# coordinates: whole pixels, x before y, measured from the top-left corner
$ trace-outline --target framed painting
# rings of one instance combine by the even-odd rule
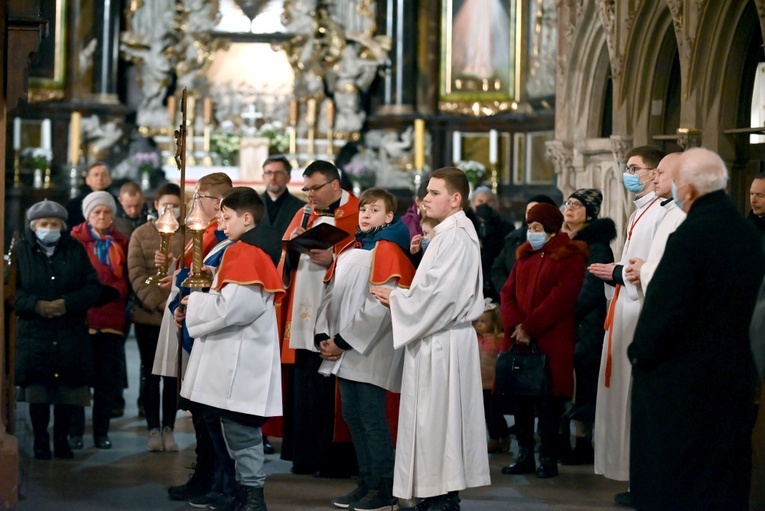
[[[442,110],[492,114],[505,109],[509,109],[512,102],[517,100],[520,93],[521,73],[522,0],[444,0],[442,4],[441,75],[439,98]]]
[[[41,40],[37,54],[29,69],[29,81],[30,89],[40,89],[48,91],[50,98],[30,90],[30,97],[40,97],[40,99],[54,99],[59,96],[63,97],[63,91],[65,83],[66,43],[66,22],[67,0],[41,0],[40,5],[41,17],[48,20],[48,35]]]

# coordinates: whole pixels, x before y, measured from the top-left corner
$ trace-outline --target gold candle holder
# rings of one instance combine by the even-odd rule
[[[20,150],[15,148],[14,153],[14,169],[13,188],[17,188],[21,187],[21,182],[20,175],[21,171],[20,156]]]
[[[191,274],[182,284],[183,287],[187,287],[193,290],[200,290],[211,287],[212,282],[201,270],[203,263],[203,235],[207,222],[202,214],[200,204],[200,198],[198,194],[194,194],[192,205],[190,210],[185,220],[186,228],[191,232],[192,238],[192,257]]]
[[[179,227],[179,224],[175,216],[172,205],[166,205],[164,211],[155,224],[161,238],[160,247],[160,251],[165,257],[165,261],[158,269],[156,274],[150,276],[145,280],[145,284],[150,285],[160,286],[163,279],[167,277],[169,244],[172,237]]]
[[[43,189],[48,189],[52,188],[51,173],[51,169],[49,165],[45,170],[44,173]]]
[[[496,196],[498,193],[498,188],[499,184],[498,173],[497,163],[490,163],[491,175],[491,183],[492,191]]]
[[[315,154],[315,134],[316,112],[316,98],[311,98],[307,100],[307,106],[306,121],[308,125],[308,147],[307,152],[310,157]]]

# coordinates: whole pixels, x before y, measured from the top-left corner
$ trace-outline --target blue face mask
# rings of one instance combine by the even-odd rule
[[[538,250],[544,246],[548,240],[547,239],[546,233],[542,232],[535,232],[527,231],[527,240],[530,244],[534,250]]]
[[[679,199],[678,193],[678,189],[674,182],[672,182],[671,187],[672,197],[676,205],[682,210],[683,208],[683,201]]]
[[[421,250],[424,252],[427,248],[431,240],[431,238],[427,237],[423,237],[421,241]]]
[[[625,188],[629,191],[633,193],[639,193],[644,189],[645,183],[640,184],[638,175],[632,174],[625,172],[623,175],[623,181]]]
[[[45,246],[50,247],[56,244],[59,240],[61,236],[61,231],[57,229],[39,228],[35,232],[35,236],[39,241],[41,245]]]

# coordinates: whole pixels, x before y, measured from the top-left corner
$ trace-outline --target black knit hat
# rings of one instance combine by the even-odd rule
[[[580,201],[584,206],[586,211],[586,215],[592,219],[594,219],[598,217],[601,206],[603,200],[603,196],[599,189],[586,189],[582,188],[577,190],[570,195],[570,198],[574,198]]]

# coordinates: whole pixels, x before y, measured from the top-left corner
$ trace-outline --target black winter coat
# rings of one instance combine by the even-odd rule
[[[504,246],[492,262],[490,275],[492,283],[495,289],[502,289],[509,276],[516,261],[516,254],[517,250],[527,239],[528,226],[524,223],[519,229],[514,230],[505,236],[504,241]]]
[[[751,436],[754,423],[755,371],[747,333],[760,283],[765,272],[765,257],[759,237],[723,190],[701,196],[692,204],[686,219],[668,239],[665,251],[648,288],[633,340],[627,352],[633,367],[630,456],[630,486],[633,504],[638,510],[748,511],[748,495],[751,473]]]
[[[15,245],[17,264],[17,285],[15,307],[17,316],[16,335],[16,384],[23,385],[62,383],[75,386],[87,384],[91,378],[93,370],[92,354],[88,330],[87,311],[100,299],[101,289],[97,275],[82,245],[64,232],[50,259],[37,242],[33,232],[28,230],[25,237]],[[67,313],[57,318],[44,318],[33,311],[38,300],[52,301],[63,297]]]

